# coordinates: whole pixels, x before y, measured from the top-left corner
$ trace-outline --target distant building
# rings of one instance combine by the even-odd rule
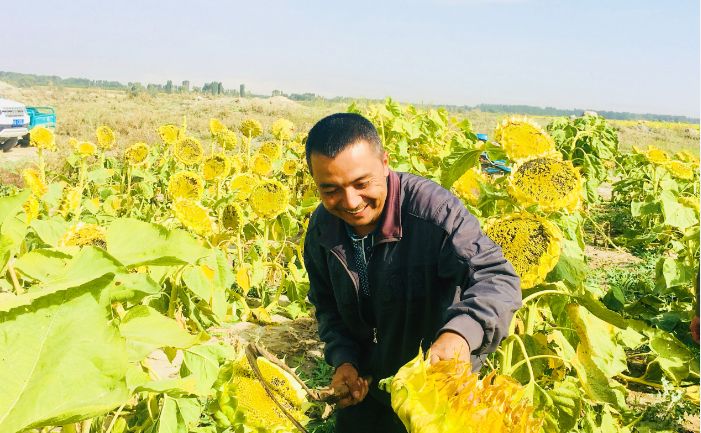
[[[189,80],[183,80],[182,82],[181,91],[185,92],[189,92],[190,90],[190,84]]]

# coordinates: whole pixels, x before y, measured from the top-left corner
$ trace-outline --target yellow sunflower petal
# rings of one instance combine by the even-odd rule
[[[230,188],[237,193],[236,197],[242,200],[246,200],[250,195],[252,190],[256,183],[256,179],[251,175],[245,173],[236,176],[231,180]]]
[[[35,147],[45,150],[51,150],[51,151],[56,149],[55,137],[53,131],[44,127],[40,126],[35,126],[30,132],[30,144]]]
[[[210,235],[212,232],[212,222],[209,216],[208,209],[193,200],[185,199],[177,199],[173,206],[173,211],[176,218],[181,222],[183,226],[197,234],[204,236]]]
[[[80,221],[79,223],[70,227],[69,229],[59,241],[59,245],[64,246],[76,246],[81,247],[90,245],[106,249],[106,230],[104,227],[94,224],[88,224]]]
[[[266,155],[258,153],[253,157],[251,164],[253,172],[261,176],[267,176],[272,170],[272,164],[270,158]]]
[[[108,150],[111,149],[115,142],[115,135],[112,129],[104,125],[100,125],[96,130],[96,135],[99,147],[104,150]]]
[[[486,176],[477,168],[473,168],[468,170],[454,183],[452,187],[455,191],[457,196],[461,198],[471,205],[476,206],[479,201],[481,190],[481,185],[487,182]]]
[[[180,140],[181,132],[180,128],[178,126],[171,124],[167,124],[161,126],[156,129],[163,142],[167,145],[172,145]]]
[[[32,191],[33,194],[37,197],[42,197],[48,190],[47,186],[41,179],[41,175],[39,171],[33,168],[27,168],[22,171],[22,176],[24,181],[25,187],[29,187]]]

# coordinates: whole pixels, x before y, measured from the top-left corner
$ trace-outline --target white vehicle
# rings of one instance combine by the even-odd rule
[[[29,133],[30,117],[25,106],[18,102],[7,99],[0,98],[0,147],[4,152],[8,152],[17,144],[20,139]]]

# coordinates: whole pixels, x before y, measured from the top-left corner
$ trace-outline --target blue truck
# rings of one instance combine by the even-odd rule
[[[12,100],[0,98],[0,150],[7,152],[19,144],[23,146],[29,146],[29,133],[32,128],[36,126],[43,126],[49,128],[55,128],[56,124],[56,115],[55,110],[51,107],[26,107],[22,104]]]

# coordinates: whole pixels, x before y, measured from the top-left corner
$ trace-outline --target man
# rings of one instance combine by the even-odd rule
[[[494,351],[507,332],[513,314],[521,305],[519,279],[497,245],[482,233],[478,222],[451,193],[431,181],[409,174],[389,170],[387,154],[372,123],[358,114],[340,113],[323,118],[310,130],[306,145],[306,158],[322,202],[312,215],[305,240],[304,259],[310,282],[309,300],[315,305],[320,337],[325,344],[325,359],[335,370],[331,385],[342,398],[336,420],[336,432],[406,432],[391,408],[388,393],[377,389],[377,381],[395,374],[401,366],[416,356],[420,347],[430,350],[432,362],[455,357],[471,361],[476,372],[487,354]]]

